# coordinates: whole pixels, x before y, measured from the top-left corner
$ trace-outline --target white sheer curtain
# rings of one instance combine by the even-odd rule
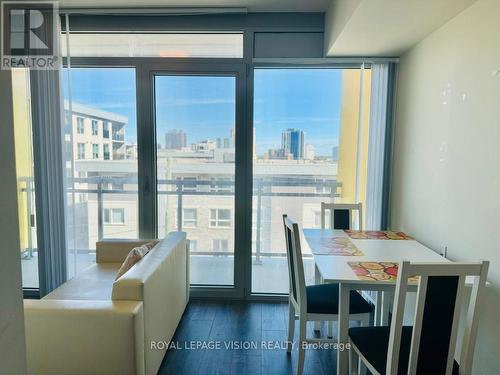
[[[367,179],[366,194],[365,227],[368,229],[377,230],[382,229],[382,219],[384,199],[385,158],[386,156],[386,142],[388,115],[389,75],[389,63],[383,63],[381,64],[372,64],[371,69],[372,74],[371,91],[370,120],[370,125],[368,151],[368,158]]]

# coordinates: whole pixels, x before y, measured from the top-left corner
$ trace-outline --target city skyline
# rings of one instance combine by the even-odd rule
[[[256,150],[258,155],[264,155],[270,149],[279,148],[281,144],[282,131],[288,128],[300,128],[307,137],[306,144],[314,145],[316,156],[331,156],[333,147],[338,145],[340,103],[341,71],[336,69],[290,69],[255,69],[255,90],[254,123],[256,138]],[[181,129],[188,135],[188,143],[196,143],[205,139],[226,139],[228,130],[235,126],[234,77],[192,77],[188,81],[186,76],[158,76],[157,81],[157,134],[164,134],[170,130]],[[72,87],[72,101],[128,117],[129,121],[126,127],[126,143],[137,143],[136,102],[135,72],[133,68],[73,68],[71,73]],[[65,79],[67,83],[67,71],[65,70]]]
[[[120,142],[124,148],[121,156],[114,155],[117,148],[113,146],[113,158],[104,156],[104,160],[113,160],[129,158],[133,156],[137,157],[135,143],[128,143],[124,141],[126,137],[125,129],[128,119],[124,117],[111,112],[105,112],[101,110],[73,102],[73,109],[72,121],[78,123],[74,131],[74,135],[79,137],[74,146],[98,147],[97,155],[90,159],[99,159],[103,148],[110,145],[102,145],[102,138],[115,142]],[[229,137],[204,139],[197,142],[188,142],[187,133],[181,129],[170,129],[164,135],[164,143],[158,143],[158,148],[188,152],[209,152],[216,149],[233,149],[234,155],[235,139],[235,128],[230,128]],[[288,129],[282,130],[281,148],[268,150],[261,155],[255,155],[267,159],[298,160],[315,160],[315,145],[305,143],[304,132],[300,129]],[[90,152],[78,150],[74,155],[80,160],[87,159],[86,155],[94,155],[94,151]],[[336,146],[332,148],[332,160],[336,160],[335,154]],[[120,125],[116,129],[113,122],[118,120]],[[116,139],[119,134],[115,131],[121,132],[121,140]],[[94,133],[89,139],[90,131]],[[66,110],[69,107],[66,102]],[[135,150],[130,149],[135,146]]]

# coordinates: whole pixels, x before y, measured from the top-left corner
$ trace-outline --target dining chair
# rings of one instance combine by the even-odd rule
[[[352,229],[354,211],[358,211],[357,220],[357,229],[362,231],[362,203],[333,203],[321,202],[321,229],[326,229],[328,221],[330,229]],[[381,308],[382,292],[374,292],[370,293],[365,293],[366,297],[375,305],[376,313],[375,321],[379,321]],[[329,322],[327,325],[327,333],[328,337],[333,337],[333,323]],[[322,283],[322,279],[318,269],[315,266],[315,279],[317,284]],[[320,331],[319,322],[315,324],[315,331]],[[331,213],[327,218],[327,212]]]
[[[288,330],[287,353],[291,353],[293,343],[295,327],[295,320],[299,320],[298,363],[297,374],[302,374],[305,357],[305,344],[309,342],[324,342],[335,343],[336,341],[329,339],[307,338],[306,333],[307,321],[332,321],[338,319],[338,313],[339,289],[338,284],[326,284],[306,286],[302,256],[299,228],[298,224],[289,219],[287,215],[283,215],[283,219],[288,266],[290,291],[289,296],[289,321]],[[370,314],[373,310],[373,306],[369,303],[356,291],[352,291],[350,295],[350,312],[352,320],[360,321],[361,325],[366,326],[370,323]]]
[[[321,202],[321,229],[327,229],[327,219],[326,214],[328,210],[330,212],[329,221],[329,228],[334,229],[353,229],[362,230],[362,203],[331,203]],[[358,211],[357,224],[357,228],[352,228],[353,218],[353,212]]]
[[[484,290],[489,262],[473,263],[411,263],[405,261],[399,266],[391,326],[349,328],[349,339],[351,346],[349,354],[349,364],[352,374],[356,373],[354,366],[358,364],[355,357],[360,357],[372,374],[437,374],[441,375],[471,374],[472,362],[476,339],[478,320],[478,309]],[[454,358],[457,340],[457,335],[465,289],[466,276],[473,276],[474,280],[466,316],[466,321],[459,363]],[[417,296],[413,326],[403,326],[403,318],[409,277],[419,276]]]

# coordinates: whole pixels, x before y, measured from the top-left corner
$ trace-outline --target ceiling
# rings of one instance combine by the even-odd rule
[[[141,1],[133,0],[60,0],[58,5],[62,8],[92,8],[135,7],[146,8],[151,7],[166,8],[173,7],[177,8],[206,7],[241,7],[246,8],[250,12],[325,12],[330,4],[330,0],[145,0]]]
[[[398,56],[474,3],[477,0],[333,0],[326,16],[325,49],[327,56]]]
[[[473,3],[477,0],[144,0],[140,2],[136,0],[59,0],[60,8],[183,8],[244,8],[249,12],[325,12],[325,52],[327,56],[399,56]]]

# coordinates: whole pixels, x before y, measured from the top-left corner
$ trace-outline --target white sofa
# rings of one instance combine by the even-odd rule
[[[189,298],[189,278],[186,233],[176,232],[170,234],[156,245],[144,258],[114,282],[115,275],[129,251],[148,241],[126,240],[109,240],[96,243],[96,263],[40,300],[25,300],[25,313],[28,373],[45,375],[90,374],[97,375],[156,374],[166,351],[150,345],[152,341],[170,341],[181,318]]]

